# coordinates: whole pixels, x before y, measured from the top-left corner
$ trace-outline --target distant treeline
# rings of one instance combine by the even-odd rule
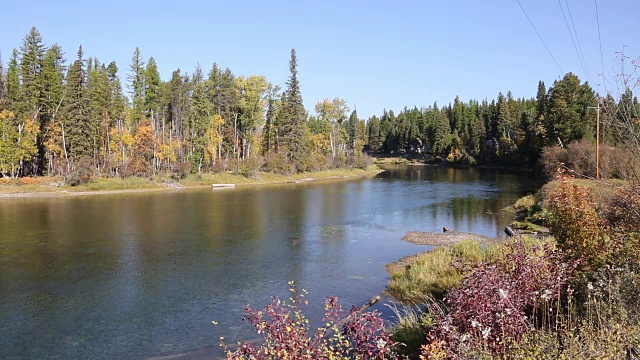
[[[425,153],[453,162],[464,163],[487,162],[535,164],[545,146],[593,137],[594,133],[596,96],[592,88],[570,72],[547,91],[543,82],[539,82],[537,99],[514,99],[509,91],[495,100],[461,102],[458,98],[448,106],[406,109],[396,115],[390,110],[364,121],[339,98],[317,102],[313,117],[304,109],[298,79],[295,49],[291,54],[289,78],[283,90],[260,75],[238,76],[214,63],[207,73],[198,65],[191,75],[177,68],[168,82],[161,79],[154,57],[145,60],[136,47],[125,78],[128,97],[116,62],[103,63],[98,59],[85,56],[81,46],[71,64],[67,64],[60,45],[45,46],[37,28],[31,28],[19,49],[14,49],[5,68],[0,60],[0,176],[69,175],[78,171],[105,176],[150,176],[161,173],[185,174],[192,172],[233,170],[249,174],[258,170],[287,173],[338,167],[366,166],[363,150],[388,153]],[[619,101],[638,106],[630,90]],[[605,138],[613,144],[617,139],[605,129]]]

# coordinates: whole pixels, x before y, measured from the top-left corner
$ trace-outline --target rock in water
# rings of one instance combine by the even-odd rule
[[[513,229],[508,226],[507,225],[504,229],[505,234],[509,236],[510,237],[516,236],[515,235],[515,234],[513,230]]]

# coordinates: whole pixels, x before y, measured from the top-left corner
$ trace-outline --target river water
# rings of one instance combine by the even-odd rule
[[[384,290],[389,278],[383,265],[428,248],[399,240],[409,230],[441,232],[443,227],[497,237],[512,216],[501,210],[523,194],[535,191],[541,183],[530,177],[492,171],[414,166],[386,166],[387,171],[373,178],[215,190],[207,189],[43,199],[0,199],[0,358],[122,359],[131,358],[218,357],[217,338],[223,335],[228,343],[257,337],[249,326],[241,321],[245,304],[258,308],[266,304],[272,295],[287,297],[288,280],[309,291],[310,306],[305,310],[314,321],[321,317],[323,297],[336,294],[345,308],[361,304]],[[377,309],[389,314],[387,307],[378,304]]]

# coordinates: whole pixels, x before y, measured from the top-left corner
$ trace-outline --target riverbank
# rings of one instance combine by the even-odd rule
[[[178,191],[183,189],[204,188],[211,187],[211,184],[232,184],[238,187],[274,184],[293,184],[327,180],[351,179],[361,177],[374,176],[383,171],[376,166],[370,166],[366,169],[337,169],[286,175],[267,173],[258,173],[256,177],[251,178],[226,172],[220,173],[191,174],[184,179],[177,181],[167,176],[160,176],[153,178],[99,178],[90,180],[87,184],[75,186],[63,185],[63,178],[55,177],[27,178],[14,180],[8,179],[0,183],[0,199],[7,198],[46,198],[72,196],[78,196],[116,194],[167,191]]]

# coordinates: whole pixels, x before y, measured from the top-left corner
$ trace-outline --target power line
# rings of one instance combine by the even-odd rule
[[[598,10],[597,1],[598,0],[594,0],[596,13],[597,23],[598,33],[599,45],[601,62],[602,72],[602,76],[604,80],[603,83],[604,83],[605,91],[607,91],[608,92],[606,84],[606,80],[605,75],[603,57],[602,46],[601,35]]]
[[[579,52],[575,42],[573,34],[570,27],[563,7],[560,1],[561,0],[558,0],[558,3],[561,9],[564,20],[570,35],[573,45],[574,48],[578,57],[580,64],[585,75],[586,77],[586,72],[585,67],[583,64],[582,59]]]
[[[584,68],[586,72],[587,79],[591,84],[590,76],[588,70],[587,63],[582,50],[578,35],[572,15],[568,2],[568,0],[565,0],[565,2],[569,15],[573,29],[578,47],[580,51],[580,56],[581,54],[583,65],[584,63]]]
[[[531,25],[541,41],[551,57],[557,66],[560,71],[561,75],[561,77],[564,73],[558,62],[553,55],[547,45],[538,31],[530,18],[525,10],[521,4],[519,0],[516,0],[518,4],[528,20]]]

